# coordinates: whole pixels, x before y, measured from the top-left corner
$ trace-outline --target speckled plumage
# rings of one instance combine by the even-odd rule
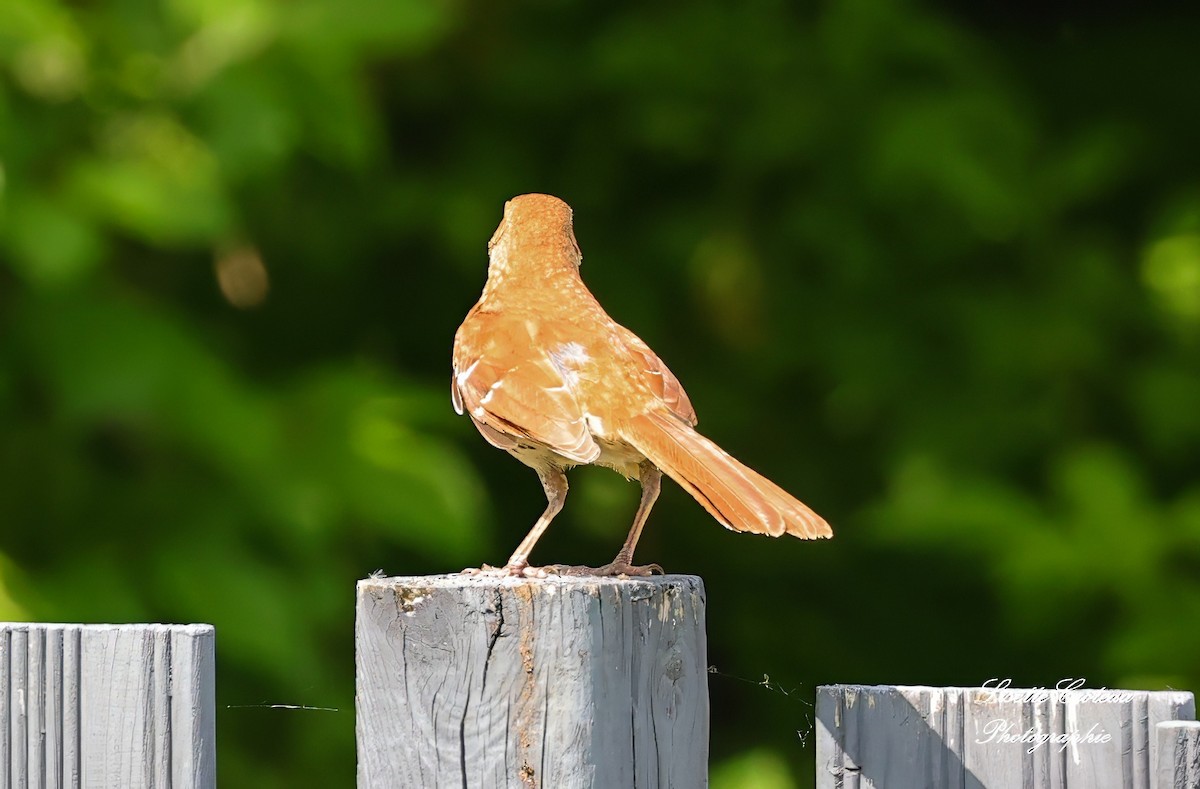
[[[488,442],[507,451],[537,471],[547,492],[548,508],[503,571],[526,573],[529,550],[562,506],[566,493],[565,469],[580,464],[601,464],[642,482],[644,495],[628,539],[614,562],[594,571],[604,573],[649,571],[631,566],[633,549],[658,492],[660,469],[686,489],[724,526],[739,531],[813,538],[832,536],[824,520],[768,480],[743,465],[694,430],[696,415],[679,381],[645,343],[606,314],[579,277],[581,254],[573,233],[571,208],[554,196],[530,194],[508,201],[503,219],[489,243],[490,264],[484,292],[456,333],[453,358],[452,398],[457,412],[467,414]]]

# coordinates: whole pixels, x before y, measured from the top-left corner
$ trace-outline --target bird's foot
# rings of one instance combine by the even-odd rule
[[[533,567],[521,562],[515,563],[511,562],[505,566],[497,567],[485,564],[478,568],[465,568],[460,574],[469,576],[502,578],[509,577],[548,577],[547,568]]]
[[[597,577],[645,577],[664,574],[663,568],[657,564],[652,564],[636,566],[624,561],[615,561],[599,567],[563,565],[553,565],[542,568],[537,568],[548,574],[564,576]]]
[[[542,567],[536,567],[520,562],[515,563],[511,562],[503,567],[495,567],[485,564],[478,568],[466,568],[459,574],[482,577],[546,578],[552,576],[577,577],[646,577],[665,574],[663,568],[657,564],[636,566],[619,559],[599,567],[594,567],[579,565],[549,565]]]

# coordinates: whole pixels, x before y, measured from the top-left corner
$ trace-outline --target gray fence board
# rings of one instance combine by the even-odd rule
[[[1197,789],[1200,785],[1200,722],[1192,721],[1168,721],[1157,724],[1156,731],[1158,745],[1155,771],[1156,789]]]
[[[215,676],[213,627],[206,625],[91,625],[0,623],[0,785],[3,789],[96,787],[200,789],[215,787]]]
[[[1164,721],[1195,719],[1193,694],[1175,691],[1065,690],[836,685],[817,688],[817,776],[819,789],[850,787],[945,787],[949,789],[1003,789],[1010,786],[1031,789],[1174,789],[1186,784],[1162,784],[1161,737],[1154,727]]]

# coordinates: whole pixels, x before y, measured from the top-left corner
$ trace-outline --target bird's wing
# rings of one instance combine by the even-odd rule
[[[521,322],[503,321],[492,315],[480,313],[468,318],[459,332],[455,344],[452,395],[456,411],[470,415],[487,439],[501,448],[511,448],[508,439],[518,444],[527,441],[542,445],[576,463],[592,463],[602,452],[589,433],[584,414],[562,365],[531,341],[528,327]]]
[[[689,398],[678,380],[659,357],[642,340],[629,330],[617,324],[618,332],[628,349],[641,363],[643,380],[670,412],[683,421],[694,426],[697,422],[697,417]]]

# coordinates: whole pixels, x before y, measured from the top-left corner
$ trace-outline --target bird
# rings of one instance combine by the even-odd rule
[[[561,199],[547,194],[524,194],[506,201],[502,220],[488,243],[488,276],[481,295],[456,332],[453,345],[451,395],[455,412],[466,415],[490,445],[503,449],[536,472],[546,493],[547,507],[503,567],[481,566],[463,572],[532,577],[551,575],[642,576],[663,572],[659,564],[633,565],[633,553],[659,493],[664,472],[692,496],[721,524],[732,531],[810,539],[832,537],[832,529],[821,516],[766,478],[747,467],[695,430],[697,415],[680,382],[644,341],[609,316],[581,279],[582,254],[574,234],[572,209]],[[566,469],[585,464],[601,465],[641,483],[641,499],[626,539],[613,561],[598,567],[558,565],[530,566],[530,552],[565,504],[568,488]]]

